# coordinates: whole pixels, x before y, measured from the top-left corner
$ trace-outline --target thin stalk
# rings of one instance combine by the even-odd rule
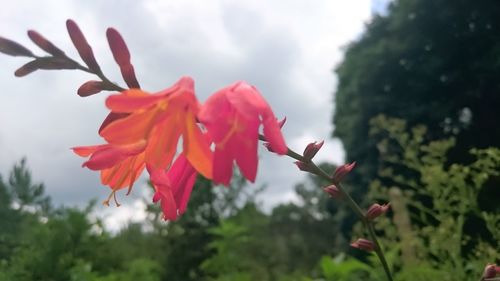
[[[374,230],[372,222],[367,220],[362,209],[359,206],[339,182],[335,182],[332,176],[331,176],[322,169],[315,164],[312,160],[304,158],[303,156],[289,148],[286,155],[294,159],[302,162],[308,164],[308,172],[318,176],[335,185],[338,189],[349,206],[356,215],[367,229],[371,240],[375,243],[375,252],[382,265],[387,277],[388,281],[393,281],[391,273],[383,251],[377,238]],[[266,138],[262,135],[258,135],[260,140],[266,142]]]

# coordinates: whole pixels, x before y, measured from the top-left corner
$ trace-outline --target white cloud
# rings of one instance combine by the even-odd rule
[[[369,19],[372,7],[370,0],[340,1],[236,1],[224,0],[207,2],[199,0],[175,1],[154,0],[140,1],[36,1],[21,0],[11,3],[4,3],[0,12],[0,35],[17,41],[29,47],[33,46],[25,35],[27,29],[34,28],[77,59],[77,55],[67,35],[64,24],[67,18],[74,18],[85,33],[105,71],[115,81],[122,81],[108,49],[105,37],[105,28],[113,25],[122,33],[129,46],[138,77],[144,88],[153,91],[167,87],[183,75],[191,75],[196,81],[200,99],[204,100],[212,92],[236,80],[246,80],[256,85],[274,108],[278,116],[287,116],[288,121],[284,131],[289,144],[299,152],[311,141],[326,139],[325,148],[316,156],[320,160],[342,162],[343,152],[339,142],[329,139],[332,129],[333,94],[336,83],[332,70],[342,59],[341,47],[358,36]],[[79,168],[82,160],[69,151],[72,146],[100,143],[96,130],[106,113],[103,105],[104,95],[80,99],[75,93],[78,85],[91,78],[88,74],[71,72],[37,72],[21,79],[14,78],[12,72],[26,60],[1,56],[0,81],[2,85],[0,100],[0,172],[5,175],[13,163],[23,156],[27,156],[35,178],[46,183],[47,190],[57,203],[80,204],[92,198],[106,198],[109,189],[99,184],[98,174]],[[267,184],[270,188],[261,196],[267,206],[292,199],[292,187],[305,176],[297,171],[292,159],[276,156],[263,152],[257,185]],[[120,225],[123,218],[132,217],[133,203],[128,203],[115,212],[116,216],[109,224]]]

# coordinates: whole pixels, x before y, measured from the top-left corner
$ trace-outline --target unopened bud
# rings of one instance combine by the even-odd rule
[[[371,205],[367,212],[365,216],[367,220],[373,220],[383,214],[387,212],[390,207],[390,203],[382,205],[376,203],[372,205]]]
[[[308,160],[311,160],[317,153],[320,150],[324,143],[324,141],[322,141],[318,143],[317,142],[309,143],[304,150],[303,155],[304,158]]]
[[[342,194],[338,188],[334,185],[330,185],[323,188],[323,190],[327,193],[333,198],[338,198],[342,196]]]
[[[29,38],[38,46],[42,49],[48,53],[53,55],[54,56],[61,56],[61,57],[65,56],[64,52],[58,48],[51,42],[37,32],[33,30],[29,30],[28,33]]]
[[[100,92],[104,89],[104,85],[102,81],[96,81],[92,80],[86,82],[80,86],[77,92],[78,96],[84,97],[99,93]]]
[[[483,272],[482,279],[480,280],[484,280],[489,278],[493,278],[500,274],[500,266],[496,266],[496,264],[492,264],[490,263],[488,264],[487,264]]]
[[[333,176],[333,182],[337,183],[341,182],[346,175],[350,172],[352,171],[356,164],[356,162],[353,162],[349,164],[345,164],[337,168]]]
[[[18,56],[35,57],[33,53],[28,49],[20,44],[11,40],[1,37],[0,38],[0,53],[3,53],[7,55],[14,56]]]
[[[375,243],[371,241],[366,239],[361,238],[356,241],[350,244],[351,247],[359,249],[366,251],[374,251],[376,247]]]
[[[82,59],[90,69],[96,73],[100,73],[101,71],[99,66],[96,60],[91,47],[88,43],[86,39],[78,26],[73,20],[69,19],[66,22],[67,29],[70,37],[73,43],[79,54]]]
[[[311,168],[310,164],[309,164],[301,161],[298,161],[294,162],[297,167],[302,171],[308,172],[312,172],[312,168]]]

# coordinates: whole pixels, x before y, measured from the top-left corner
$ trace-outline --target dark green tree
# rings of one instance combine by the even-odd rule
[[[380,114],[405,119],[409,127],[422,124],[428,128],[428,139],[438,139],[454,136],[458,144],[447,154],[451,162],[467,162],[472,160],[467,152],[472,147],[482,148],[500,145],[500,131],[497,123],[500,118],[500,34],[500,4],[494,0],[469,1],[465,0],[450,1],[442,0],[396,0],[389,7],[387,15],[374,17],[361,38],[348,46],[344,60],[336,70],[339,80],[335,98],[336,104],[334,119],[335,130],[333,135],[341,139],[345,147],[348,161],[359,161],[352,177],[358,199],[365,193],[370,181],[376,177],[379,157],[376,145],[380,140],[369,136],[369,120]],[[498,198],[498,188],[495,195],[489,197]]]

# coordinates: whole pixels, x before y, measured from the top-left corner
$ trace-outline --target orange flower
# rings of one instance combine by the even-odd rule
[[[177,145],[180,137],[183,137],[183,153],[186,158],[197,171],[207,178],[212,178],[212,154],[209,144],[197,124],[195,118],[200,106],[194,94],[194,81],[189,77],[184,77],[171,87],[153,95],[138,89],[127,90],[107,98],[106,103],[112,114],[120,117],[102,126],[99,134],[106,140],[107,144],[95,146],[74,148],[75,153],[81,156],[91,156],[83,165],[93,170],[101,170],[101,181],[113,189],[112,196],[116,190],[132,185],[143,170],[146,164],[155,169],[165,169],[169,167],[177,151]]]

